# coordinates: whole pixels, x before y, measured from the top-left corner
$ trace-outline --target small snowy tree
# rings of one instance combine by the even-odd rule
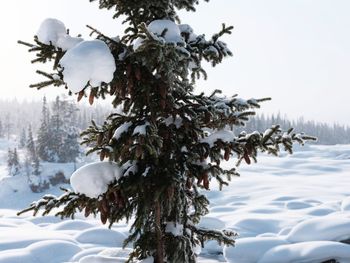
[[[16,175],[20,173],[20,168],[21,168],[18,155],[17,150],[17,148],[14,148],[12,159],[13,166],[12,171],[12,175]]]
[[[26,145],[27,139],[26,135],[26,131],[24,127],[23,127],[21,131],[20,138],[19,146],[20,148],[24,148]]]
[[[9,147],[8,152],[8,160],[7,158],[8,173],[10,176],[14,176],[19,174],[20,172],[21,167],[20,165],[19,158],[17,153],[17,149],[15,147],[12,151]]]
[[[33,44],[25,43],[37,56],[34,62],[46,62],[53,59],[55,73],[38,72],[48,79],[31,87],[41,88],[49,85],[64,86],[81,99],[88,93],[90,104],[97,98],[111,95],[113,107],[120,106],[121,111],[110,115],[101,127],[94,123],[83,134],[85,143],[93,147],[88,153],[97,152],[102,160],[107,158],[110,162],[101,162],[82,167],[72,176],[71,181],[74,191],[67,190],[65,195],[58,198],[47,196],[22,212],[33,210],[35,214],[43,207],[46,215],[55,207],[64,206],[57,216],[71,217],[78,211],[84,210],[86,215],[99,213],[102,222],[112,224],[124,219],[134,220],[126,243],[133,242],[134,249],[129,259],[147,259],[157,263],[196,262],[195,247],[211,238],[227,245],[234,245],[234,232],[202,228],[197,225],[201,217],[208,213],[208,201],[204,192],[210,189],[212,180],[217,180],[221,189],[232,176],[238,175],[235,167],[227,170],[221,167],[221,163],[236,155],[239,163],[243,160],[248,164],[257,157],[258,150],[277,155],[281,146],[290,153],[294,142],[302,143],[311,137],[293,133],[292,129],[282,132],[278,125],[264,132],[242,133],[235,135],[232,130],[236,126],[243,125],[265,99],[244,100],[239,98],[222,96],[218,90],[209,95],[193,93],[196,78],[207,75],[202,67],[203,60],[209,62],[214,66],[222,62],[225,57],[231,56],[231,52],[221,39],[223,35],[231,33],[232,27],[222,26],[221,30],[208,39],[203,34],[197,35],[189,25],[181,24],[176,12],[183,9],[194,11],[197,0],[151,0],[143,1],[117,0],[99,0],[100,8],[116,10],[115,18],[122,16],[129,26],[121,38],[109,37],[90,27],[97,36],[97,40],[88,41],[70,36],[63,23],[54,19],[48,19],[43,22]]]
[[[61,114],[62,122],[63,138],[63,142],[59,150],[58,154],[60,162],[75,162],[76,158],[80,155],[80,148],[79,139],[80,131],[78,127],[77,119],[77,115],[78,109],[73,101],[66,99],[61,101]]]
[[[44,95],[43,100],[41,116],[41,120],[40,127],[37,134],[38,134],[37,139],[37,154],[40,159],[44,161],[51,161],[50,150],[50,146],[52,145],[50,141],[50,131],[49,127],[50,115],[49,110],[47,104],[46,98]]]
[[[29,180],[30,186],[33,192],[40,192],[48,188],[48,182],[44,181],[42,181],[40,167],[40,161],[36,151],[35,141],[34,140],[31,125],[30,125],[28,129],[28,135],[26,145],[26,155],[25,168],[26,172],[29,176]]]
[[[29,162],[34,162],[34,161],[36,158],[36,149],[34,140],[32,130],[31,125],[29,125],[28,130],[28,135],[26,145],[26,147],[28,158],[31,161]]]
[[[64,136],[63,124],[62,115],[61,109],[62,103],[59,96],[57,96],[53,104],[52,109],[52,114],[49,121],[47,145],[48,149],[48,160],[52,162],[57,162],[61,161],[59,156],[60,150],[63,144]]]

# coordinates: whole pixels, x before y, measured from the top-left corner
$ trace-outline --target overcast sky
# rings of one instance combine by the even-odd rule
[[[280,112],[294,118],[304,115],[304,118],[350,125],[350,87],[350,1],[345,0],[213,0],[209,3],[202,3],[198,8],[196,13],[181,13],[182,22],[190,24],[194,29],[196,34],[204,33],[208,36],[220,29],[222,21],[235,27],[233,34],[225,39],[234,54],[233,58],[228,59],[222,64],[213,69],[208,68],[209,79],[198,83],[197,90],[208,92],[219,87],[228,95],[238,94],[244,98],[272,97],[273,101],[265,103],[260,111],[265,113]],[[61,89],[52,87],[39,92],[29,89],[28,85],[39,79],[34,73],[36,68],[28,62],[33,57],[26,53],[26,48],[15,44],[18,39],[31,41],[42,20],[48,17],[58,18],[64,22],[74,36],[81,32],[87,39],[89,31],[84,27],[88,23],[110,35],[118,35],[123,32],[119,22],[111,20],[111,12],[98,10],[96,2],[92,4],[87,0],[35,0],[29,1],[21,0],[19,1],[4,1],[0,10],[0,20],[2,27],[2,36],[0,44],[1,96],[5,98],[17,97],[21,99],[41,99],[43,94],[53,98]]]

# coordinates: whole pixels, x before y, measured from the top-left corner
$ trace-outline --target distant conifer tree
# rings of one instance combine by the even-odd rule
[[[20,148],[24,148],[26,145],[27,138],[26,133],[26,132],[25,128],[22,128],[20,136],[20,141],[19,146]]]

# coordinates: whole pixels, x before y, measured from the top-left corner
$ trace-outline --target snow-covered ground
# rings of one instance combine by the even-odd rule
[[[212,192],[206,192],[211,202],[210,214],[202,220],[201,225],[220,229],[227,228],[236,230],[240,235],[237,240],[236,247],[223,248],[214,242],[208,242],[202,252],[198,262],[266,263],[311,262],[315,263],[333,259],[343,263],[350,263],[350,245],[340,242],[350,240],[350,145],[337,146],[307,146],[297,150],[293,156],[272,157],[261,155],[258,164],[248,166],[244,164],[240,167],[241,177],[233,178],[231,184],[221,192],[213,185]],[[128,234],[128,227],[125,223],[116,225],[110,230],[100,224],[99,220],[91,217],[86,219],[78,215],[75,220],[61,220],[52,216],[44,217],[33,217],[29,214],[17,217],[16,212],[32,201],[40,198],[41,194],[34,194],[24,187],[15,188],[19,185],[15,183],[9,191],[9,185],[3,183],[6,162],[2,159],[8,149],[0,148],[0,179],[0,198],[0,263],[48,263],[74,262],[87,263],[124,262],[129,251],[120,249],[123,240]],[[52,194],[59,194],[59,189],[51,189]],[[224,165],[234,164],[233,160]]]

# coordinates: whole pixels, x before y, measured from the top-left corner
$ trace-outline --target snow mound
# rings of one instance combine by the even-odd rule
[[[270,218],[259,218],[247,217],[241,219],[234,223],[231,227],[238,232],[241,236],[245,235],[246,236],[250,236],[257,235],[265,233],[276,233],[276,234],[280,231],[280,227],[282,220]]]
[[[341,210],[344,211],[350,211],[350,197],[348,197],[344,199],[341,204]]]
[[[126,262],[129,257],[129,254],[133,251],[130,249],[115,248],[111,248],[109,249],[105,249],[101,251],[96,255],[88,255],[84,257],[82,257],[79,261],[79,263],[101,263],[118,262],[122,263]]]
[[[38,226],[30,224],[31,225],[19,225],[21,231],[14,231],[14,227],[1,227],[0,236],[0,251],[17,248],[23,248],[37,242],[51,240],[56,240],[56,241],[60,240],[64,241],[73,242],[74,240],[68,235],[61,233],[59,233],[38,227]]]
[[[290,232],[286,238],[289,241],[293,243],[307,241],[323,241],[321,240],[330,241],[341,241],[350,238],[350,218],[348,218],[338,215],[338,217],[320,217],[307,220],[303,221],[295,226]]]
[[[289,201],[291,202],[287,202],[285,205],[286,208],[291,210],[295,210],[308,208],[312,206],[312,205],[306,202],[298,201]]]
[[[88,82],[92,87],[96,87],[100,86],[102,82],[109,83],[113,78],[116,67],[114,58],[108,46],[102,40],[93,40],[89,41],[84,41],[67,51],[60,61],[60,66],[63,67],[63,80],[74,94],[84,89]]]
[[[252,238],[241,238],[236,241],[235,247],[224,247],[224,256],[228,263],[256,263],[267,251],[276,246],[288,244],[288,242],[280,238],[276,237],[256,237]]]
[[[266,252],[263,256],[257,263],[288,263],[303,262],[316,263],[326,261],[331,259],[335,259],[342,263],[350,262],[350,250],[349,245],[344,244],[336,242],[328,241],[314,241],[310,242],[304,242],[293,244],[283,245],[277,246],[273,248]]]
[[[124,263],[126,262],[128,258],[123,258],[109,257],[98,255],[89,255],[84,257],[79,260],[79,263]]]
[[[60,48],[64,51],[68,50],[68,49],[72,48],[83,40],[82,38],[76,37],[72,37],[67,34],[67,30],[63,22],[60,21],[56,19],[50,18],[46,18],[41,24],[37,33],[37,35],[39,42],[49,45],[51,44],[56,47]]]
[[[81,248],[75,244],[67,241],[62,241],[53,240],[49,241],[43,241],[35,243],[25,248],[21,249],[14,249],[0,252],[0,263],[24,263],[22,262],[31,263],[48,263],[46,262],[55,263],[61,263],[67,261],[75,254],[82,250]]]
[[[72,221],[64,221],[57,224],[54,224],[49,227],[50,229],[55,230],[84,230],[93,227],[93,225],[85,221],[81,220],[76,220]]]
[[[108,247],[122,247],[123,243],[126,238],[126,236],[122,233],[121,232],[110,229],[100,228],[94,228],[83,231],[74,237],[78,242],[83,243],[97,244],[104,245]]]
[[[108,190],[108,185],[112,182],[120,177],[120,167],[116,163],[112,162],[96,162],[84,166],[80,168],[71,175],[70,182],[72,187],[76,193],[84,194],[88,197],[92,198],[96,198],[100,195],[104,193]]]
[[[74,255],[71,259],[71,261],[76,262],[80,262],[78,261],[85,257],[88,256],[92,255],[96,255],[105,249],[105,247],[97,247],[93,246],[95,247],[87,248]]]

